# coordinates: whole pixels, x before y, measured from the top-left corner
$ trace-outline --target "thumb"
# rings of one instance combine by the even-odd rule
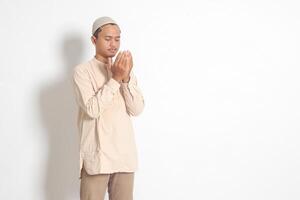
[[[109,56],[108,61],[107,67],[110,69],[111,69],[112,63],[112,58],[110,57]]]

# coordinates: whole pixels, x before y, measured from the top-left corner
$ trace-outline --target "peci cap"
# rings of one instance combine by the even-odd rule
[[[94,34],[96,30],[104,25],[111,23],[118,25],[116,21],[109,17],[105,16],[101,17],[100,17],[95,20],[92,27],[92,35]]]

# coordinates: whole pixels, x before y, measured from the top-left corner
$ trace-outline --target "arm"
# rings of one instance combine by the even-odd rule
[[[123,97],[124,97],[127,111],[130,115],[135,116],[139,115],[143,110],[144,108],[144,100],[143,95],[140,89],[137,84],[137,80],[135,75],[132,73],[131,72],[129,81],[128,83],[124,82],[121,83],[121,89]]]
[[[96,92],[94,90],[87,71],[75,69],[74,71],[73,78],[73,85],[74,85],[76,101],[81,108],[92,118],[96,118],[100,116],[100,115],[107,106],[111,104],[114,96],[119,89],[120,85],[117,81],[112,78],[105,84]]]

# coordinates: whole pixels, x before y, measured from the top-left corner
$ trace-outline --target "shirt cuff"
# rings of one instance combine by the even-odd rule
[[[126,87],[128,87],[126,86],[131,85],[133,80],[131,79],[133,79],[130,75],[129,80],[128,82],[123,82],[122,80],[121,85]]]

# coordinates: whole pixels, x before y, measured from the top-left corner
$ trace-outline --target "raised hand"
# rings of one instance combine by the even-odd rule
[[[113,64],[111,64],[111,60],[108,61],[108,66],[110,67],[112,74],[112,78],[113,78],[119,82],[123,81],[122,80],[127,82],[129,81],[130,73],[131,70],[133,66],[132,56],[130,52],[128,51],[122,51],[124,52],[119,52]]]
[[[120,51],[117,56],[114,62],[111,66],[112,78],[113,78],[119,82],[123,79],[125,72],[125,60],[123,59],[125,55],[124,52],[122,52]]]
[[[121,80],[124,82],[128,82],[130,78],[130,73],[133,66],[133,62],[132,55],[129,50],[128,52],[127,50],[126,63],[126,73],[123,79]]]

